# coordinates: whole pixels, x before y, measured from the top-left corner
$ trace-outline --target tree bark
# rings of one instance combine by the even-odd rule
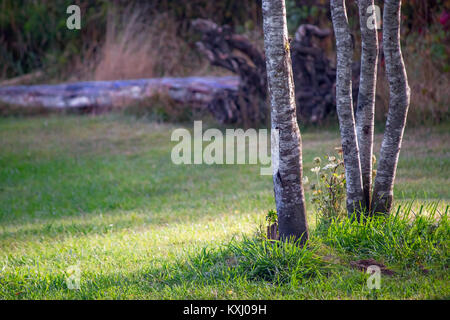
[[[389,108],[385,131],[380,152],[380,158],[374,185],[373,200],[373,213],[378,212],[388,214],[391,209],[393,198],[393,188],[398,160],[410,101],[410,89],[408,84],[406,71],[401,51],[400,40],[400,22],[401,0],[386,0],[384,3],[383,26],[383,45],[386,64],[386,71],[389,82],[390,95],[389,104]]]
[[[360,160],[355,125],[352,97],[352,67],[353,45],[348,23],[347,14],[344,0],[330,0],[333,25],[336,39],[337,55],[336,86],[336,105],[339,122],[342,144],[345,169],[347,193],[347,210],[349,215],[356,213],[358,219],[360,214],[364,209],[364,199]]]
[[[299,240],[300,244],[304,244],[308,237],[308,230],[304,194],[302,182],[302,163],[301,136],[297,122],[295,98],[288,34],[286,22],[286,12],[284,0],[262,0],[264,38],[268,86],[271,108],[271,129],[279,133],[278,139],[272,139],[272,156],[274,191],[278,217],[279,233],[281,240],[287,240],[292,239]]]
[[[369,213],[370,209],[372,185],[372,165],[374,124],[375,102],[377,71],[378,47],[378,42],[376,25],[368,23],[375,13],[374,0],[359,0],[358,2],[362,43],[362,50],[359,89],[356,113],[356,129],[358,140],[358,147],[359,147],[365,206]]]

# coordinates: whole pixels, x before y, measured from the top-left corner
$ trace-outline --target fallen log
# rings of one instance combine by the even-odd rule
[[[238,77],[230,76],[226,77],[197,77],[175,78],[163,78],[128,80],[112,81],[100,81],[82,82],[52,85],[10,86],[0,86],[0,105],[5,104],[23,107],[33,107],[55,109],[112,108],[123,107],[152,97],[159,94],[166,95],[176,102],[198,108],[205,108],[218,92],[226,91],[233,92],[237,91],[238,83]]]
[[[197,19],[192,22],[194,28],[202,34],[202,39],[196,43],[197,47],[213,65],[221,67],[233,72],[239,77],[239,84],[236,92],[217,92],[208,107],[218,120],[224,123],[242,123],[246,125],[266,122],[269,117],[266,98],[267,94],[265,55],[246,38],[241,35],[234,34],[229,26],[220,26],[209,20]],[[297,109],[297,117],[300,121],[315,123],[322,121],[327,115],[335,109],[335,91],[336,71],[322,49],[316,43],[315,39],[324,39],[332,35],[331,29],[322,29],[310,24],[299,25],[294,38],[290,43]],[[359,68],[359,63],[355,63],[353,74],[353,95],[355,100],[358,92]]]
[[[299,26],[295,34],[295,38],[291,45],[291,51],[294,79],[296,91],[296,101],[299,119],[313,123],[319,122],[324,119],[327,115],[334,111],[336,107],[335,92],[336,70],[329,60],[326,56],[324,50],[318,46],[314,39],[322,40],[332,35],[331,29],[322,29],[310,24],[305,24]],[[352,82],[352,91],[354,102],[357,99],[359,87],[359,62],[353,63]]]
[[[220,26],[209,20],[201,19],[197,19],[192,22],[193,27],[202,34],[201,40],[196,43],[198,49],[209,61],[212,65],[221,67],[234,73],[239,76],[239,83],[236,91],[225,90],[217,92],[215,96],[207,106],[216,119],[223,123],[241,123],[245,126],[248,127],[268,122],[269,117],[266,98],[267,98],[267,87],[265,59],[264,54],[245,37],[240,35],[234,34],[229,26]]]
[[[90,110],[105,109],[127,106],[161,94],[180,104],[196,108],[209,110],[220,123],[240,123],[247,127],[268,124],[269,114],[266,79],[265,58],[264,54],[244,36],[233,33],[230,27],[218,25],[208,20],[198,19],[193,21],[193,25],[203,36],[196,46],[212,64],[233,72],[237,76],[221,77],[199,77],[142,79],[132,80],[83,82],[53,85],[13,86],[0,86],[0,109],[2,104],[53,109],[86,109]],[[331,35],[331,31],[311,25],[300,25],[290,45],[294,77],[298,119],[303,122],[320,122],[335,109],[335,87],[336,71],[314,39],[323,39]],[[355,102],[358,93],[359,73],[359,63],[355,62],[353,73],[353,95]]]

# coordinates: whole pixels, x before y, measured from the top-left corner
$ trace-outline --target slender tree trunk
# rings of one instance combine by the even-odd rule
[[[285,0],[262,0],[264,38],[269,92],[271,107],[271,122],[272,130],[277,130],[279,134],[278,141],[272,140],[272,157],[274,190],[278,217],[279,233],[282,240],[293,238],[303,244],[308,239],[308,233],[304,195],[302,180],[302,163],[301,138],[296,116],[296,109],[293,79],[286,19]]]
[[[386,64],[386,69],[390,91],[389,108],[385,131],[380,152],[380,159],[374,184],[373,203],[373,212],[379,212],[389,214],[393,199],[393,188],[398,160],[410,101],[410,89],[408,84],[406,71],[401,51],[400,40],[400,22],[401,0],[384,0],[383,29],[383,45]]]
[[[349,28],[345,4],[345,0],[330,0],[331,11],[336,41],[337,52],[336,91],[336,105],[339,121],[342,144],[347,188],[347,209],[349,216],[356,212],[358,218],[361,211],[364,210],[364,199],[360,160],[356,134],[352,98],[352,67],[353,45],[350,33]]]
[[[372,184],[372,165],[373,145],[374,123],[375,101],[377,71],[378,45],[377,31],[374,19],[375,13],[374,0],[359,0],[358,2],[362,43],[361,69],[356,116],[356,129],[358,140],[358,147],[359,147],[365,206],[369,213],[370,209]]]

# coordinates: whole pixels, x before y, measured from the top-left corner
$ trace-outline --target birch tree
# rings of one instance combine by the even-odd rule
[[[358,3],[362,46],[360,75],[360,79],[358,97],[356,112],[356,129],[358,140],[358,145],[360,152],[360,159],[363,187],[365,206],[366,210],[370,210],[372,185],[372,165],[374,124],[375,102],[377,71],[378,49],[378,41],[374,0],[359,0]]]
[[[336,105],[339,122],[343,154],[345,168],[347,199],[347,211],[350,216],[356,212],[357,216],[362,211],[364,203],[363,185],[358,144],[356,134],[352,95],[352,66],[353,44],[348,23],[346,8],[344,0],[330,0],[333,25],[336,41],[337,54],[336,85]]]
[[[393,189],[396,171],[410,100],[410,89],[408,83],[406,71],[402,55],[400,41],[400,28],[401,0],[384,0],[383,27],[383,42],[384,54],[386,62],[386,71],[389,83],[389,107],[385,131],[380,152],[380,158],[374,185],[373,200],[373,212],[389,213],[390,211],[393,199]]]
[[[356,114],[356,135],[354,130],[355,122],[353,115],[351,96],[351,62],[353,50],[345,5],[345,0],[331,0],[331,10],[336,39],[337,55],[337,74],[336,89],[337,111],[339,118],[347,183],[347,206],[349,214],[356,210],[355,205],[360,199],[364,199],[361,208],[368,213],[381,213],[388,214],[391,209],[393,198],[393,188],[410,99],[410,91],[400,45],[400,22],[401,0],[384,0],[383,29],[383,45],[386,64],[386,71],[390,89],[389,108],[385,131],[380,152],[380,158],[372,193],[372,183],[371,179],[372,171],[373,136],[377,65],[377,55],[378,49],[374,0],[358,0],[361,29],[362,47],[361,70],[358,99]]]
[[[288,34],[286,20],[285,0],[262,0],[264,41],[269,94],[271,109],[271,125],[272,131],[278,132],[278,139],[273,139],[271,147],[272,155],[274,191],[278,218],[278,223],[280,238],[286,240],[293,238],[302,244],[308,239],[308,230],[304,194],[302,182],[302,160],[301,137],[297,121],[294,88]]]

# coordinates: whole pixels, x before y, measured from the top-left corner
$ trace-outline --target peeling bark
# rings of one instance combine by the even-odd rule
[[[386,71],[389,82],[390,93],[388,117],[387,116],[386,127],[380,151],[380,159],[374,184],[373,201],[373,212],[378,212],[388,214],[391,209],[393,198],[393,189],[396,171],[410,100],[410,89],[408,84],[406,71],[402,55],[400,43],[400,24],[401,0],[386,0],[384,3],[383,26],[383,42],[384,54],[386,62]]]
[[[348,23],[347,14],[344,0],[330,0],[333,25],[336,39],[337,55],[336,86],[336,106],[339,122],[342,144],[345,169],[347,193],[347,209],[349,216],[356,212],[358,218],[364,206],[364,199],[360,160],[355,125],[352,96],[352,67],[353,45]]]
[[[291,62],[288,34],[286,22],[286,12],[284,0],[262,0],[264,39],[268,85],[271,108],[271,122],[272,130],[279,130],[278,143],[272,143],[272,156],[274,189],[278,218],[280,239],[285,240],[293,238],[303,244],[307,240],[308,236],[305,202],[302,181],[302,164],[301,137],[297,122],[294,85]]]
[[[373,145],[374,123],[376,85],[377,71],[378,47],[377,31],[376,26],[368,24],[369,19],[375,14],[374,0],[359,0],[358,2],[362,43],[362,50],[359,89],[356,112],[356,129],[360,154],[360,159],[365,205],[368,211],[370,210],[372,183],[372,165]]]

